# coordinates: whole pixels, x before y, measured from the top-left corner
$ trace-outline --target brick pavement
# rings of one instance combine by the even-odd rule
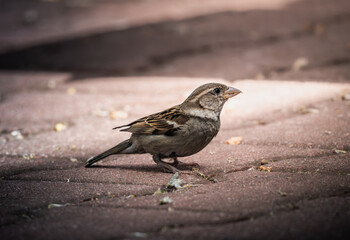
[[[159,171],[149,155],[114,156],[102,162],[98,167],[86,169],[82,166],[87,158],[126,138],[128,134],[111,131],[112,127],[179,102],[194,87],[208,81],[223,81],[219,80],[200,80],[154,78],[142,78],[99,79],[74,82],[61,82],[53,89],[43,89],[40,82],[25,91],[14,91],[7,95],[0,108],[2,118],[1,153],[1,189],[2,237],[19,239],[29,237],[46,238],[49,233],[54,239],[63,237],[84,239],[137,237],[137,232],[141,232],[152,238],[165,238],[173,234],[185,239],[196,235],[215,239],[219,236],[239,238],[265,236],[280,238],[288,234],[292,237],[300,237],[304,232],[293,219],[307,214],[311,231],[317,222],[325,223],[319,217],[335,219],[330,224],[326,236],[335,237],[345,235],[344,220],[349,219],[348,194],[350,187],[349,153],[333,153],[334,149],[349,151],[350,135],[348,131],[350,101],[341,100],[341,95],[350,85],[345,83],[306,83],[242,80],[231,84],[243,90],[244,94],[233,99],[223,110],[221,131],[208,147],[198,154],[185,158],[184,161],[195,161],[201,165],[200,171],[217,179],[218,183],[212,183],[188,171],[179,176],[185,182],[196,186],[159,195],[152,195],[160,187],[167,184],[172,175]],[[126,119],[112,119],[108,116],[96,116],[94,111],[112,108],[129,113]],[[223,142],[233,136],[240,136],[244,139],[240,145],[228,145]],[[158,200],[166,195],[174,199],[172,204],[161,206]],[[59,122],[67,124],[67,129],[61,132],[54,132],[54,125]],[[9,132],[20,129],[24,139],[15,139]],[[47,209],[52,203],[65,205],[58,208]],[[303,107],[315,111],[303,114],[299,111]],[[284,94],[272,94],[290,88],[295,89]],[[316,91],[307,98],[302,94],[312,90]],[[265,169],[272,172],[258,170],[263,160]],[[67,89],[76,89],[75,95],[68,94]],[[148,84],[157,87],[151,92]],[[265,222],[258,228],[254,227],[261,221]],[[279,225],[279,221],[286,221],[286,224]],[[290,226],[297,228],[294,233]],[[268,223],[276,227],[264,226]],[[237,230],[240,225],[244,231]],[[328,204],[334,207],[332,212]]]
[[[237,12],[221,12],[217,10],[191,19],[184,15],[171,15],[178,20],[169,22],[167,17],[155,11],[152,16],[140,16],[138,27],[101,34],[96,29],[98,22],[89,29],[90,39],[81,33],[61,35],[60,31],[52,30],[70,43],[60,41],[48,47],[46,37],[40,38],[43,43],[34,50],[30,47],[0,56],[0,61],[13,60],[11,70],[0,64],[0,164],[0,239],[137,239],[141,238],[158,239],[342,239],[349,234],[350,207],[349,203],[350,181],[350,115],[349,52],[346,45],[349,40],[348,1],[292,1],[277,8],[250,6],[233,7]],[[196,86],[214,80],[240,88],[244,92],[228,102],[222,113],[222,127],[217,137],[202,152],[181,160],[200,163],[200,172],[217,179],[216,184],[190,171],[183,172],[179,177],[190,187],[160,194],[153,194],[168,183],[172,175],[159,170],[149,155],[112,156],[90,169],[83,168],[86,159],[127,138],[129,134],[110,130],[114,127],[181,102]],[[109,55],[113,40],[128,48],[118,54]],[[62,49],[39,58],[32,57],[33,52],[52,48]],[[231,137],[242,137],[241,144],[229,145],[224,142]],[[101,60],[91,48],[97,44],[101,47]],[[167,196],[173,199],[172,203],[160,205],[160,199]],[[67,128],[58,132],[54,130],[56,123],[63,123]],[[139,4],[124,5],[137,13]],[[84,12],[98,18],[102,5],[94,13]],[[194,16],[204,13],[189,10],[187,14]],[[72,14],[77,24],[84,10],[78,15]],[[86,51],[86,58],[75,58]],[[24,46],[15,41],[11,47]],[[153,1],[141,1],[147,5]],[[26,65],[28,59],[34,64]],[[209,6],[204,4],[202,12]],[[25,64],[17,63],[20,58]]]

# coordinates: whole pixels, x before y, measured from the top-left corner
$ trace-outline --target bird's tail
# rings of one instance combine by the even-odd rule
[[[129,147],[132,143],[130,139],[129,139],[122,142],[108,150],[98,155],[87,160],[85,167],[89,167],[95,163],[109,156],[114,154],[118,154]]]

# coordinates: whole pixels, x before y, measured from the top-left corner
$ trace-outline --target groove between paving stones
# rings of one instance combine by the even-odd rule
[[[230,218],[217,221],[211,222],[188,224],[181,224],[165,225],[153,232],[146,232],[149,233],[158,233],[163,231],[163,229],[179,229],[187,227],[199,226],[203,227],[208,226],[214,226],[227,224],[234,223],[242,222],[250,220],[257,219],[261,217],[267,216],[271,213],[266,214],[266,212],[256,212],[253,214],[247,214],[240,217]],[[277,213],[282,212],[281,210]]]
[[[293,173],[300,174],[307,174],[316,173],[320,175],[329,176],[343,176],[350,175],[350,173],[346,172],[328,173],[326,172],[314,171],[299,169],[283,169],[282,167],[275,167],[275,168],[271,170],[271,172],[278,173],[290,173],[295,174]],[[277,168],[277,170],[275,169]]]
[[[280,157],[261,158],[246,166],[242,166],[238,168],[234,168],[220,174],[220,171],[217,176],[222,176],[226,174],[231,174],[233,173],[245,171],[252,167],[256,168],[260,166],[262,160],[266,160],[268,163],[264,165],[266,165],[270,162],[278,162],[287,160],[298,159],[316,159],[316,158],[332,156],[335,154],[333,153],[327,153],[323,154],[318,154],[313,156],[303,155],[293,155]],[[53,168],[31,169],[19,170],[16,172],[9,174],[3,174],[3,180],[16,180],[38,182],[65,182],[65,180],[43,180],[32,178],[28,178],[24,179],[15,176],[30,172],[34,172],[57,171],[62,171],[72,169],[83,168],[83,165],[69,167]],[[132,185],[146,185],[144,184],[140,184],[129,182],[118,182],[118,183],[106,181],[77,181],[73,180],[69,182],[80,183],[98,183],[102,184],[107,183],[113,184]],[[148,186],[158,186],[156,185],[149,185],[145,184]],[[333,175],[335,174],[326,173],[329,175]],[[284,172],[283,170],[279,170],[280,172]],[[277,170],[272,172],[278,172]],[[279,168],[282,169],[284,168]],[[287,172],[289,171],[284,171]]]
[[[312,159],[329,156],[333,156],[335,154],[333,153],[327,153],[325,154],[319,154],[314,156],[300,155],[293,155],[282,157],[281,157],[261,158],[261,159],[254,161],[251,165],[247,166],[240,167],[238,168],[234,168],[230,170],[228,170],[224,173],[222,174],[230,174],[245,171],[253,167],[257,168],[261,166],[261,161],[266,159],[267,163],[263,165],[267,167],[270,162],[279,162],[287,160],[300,159]],[[285,171],[276,171],[272,170],[272,172],[281,172],[283,173]],[[325,173],[323,174],[333,175],[335,175],[330,173]],[[289,172],[292,173],[297,173],[295,172]],[[283,169],[282,167],[279,169]]]
[[[306,115],[296,113],[293,107],[290,107],[290,108],[286,110],[287,111],[283,113],[277,112],[273,112],[269,113],[268,118],[260,119],[259,120],[263,120],[265,124],[259,125],[260,124],[250,123],[258,120],[255,116],[255,118],[245,119],[243,120],[247,123],[246,124],[244,123],[235,127],[226,128],[225,126],[221,127],[220,129],[221,133],[223,131],[231,131],[244,130],[256,127],[262,127],[267,126],[274,123],[283,121],[288,120],[292,120],[299,117],[306,116],[309,114],[304,114]],[[320,101],[312,103],[313,107],[314,106],[321,104],[328,103],[331,98],[327,99],[324,99]],[[270,143],[274,144],[278,143],[272,142]],[[299,70],[303,72],[303,69]],[[288,144],[286,143],[286,145],[290,145]],[[350,57],[349,60],[350,62]]]
[[[85,184],[108,184],[123,185],[128,186],[132,185],[137,186],[149,186],[147,187],[158,186],[159,188],[159,185],[155,184],[144,184],[140,183],[122,182],[117,182],[99,181],[78,181],[70,180],[69,183]],[[44,182],[51,183],[68,183],[66,180],[43,180],[32,178],[24,178],[26,179],[20,178],[5,178],[2,180],[11,181],[18,181],[31,182],[35,182],[46,183]]]
[[[314,65],[311,64],[307,66],[303,69],[300,70],[302,71],[312,69],[319,68],[330,67],[337,66],[346,65],[350,64],[350,58],[335,58],[328,60],[322,63]]]
[[[312,35],[305,32],[300,32],[300,34],[293,33],[288,36],[283,37],[278,35],[271,35],[251,42],[247,41],[241,42],[240,43],[229,41],[218,41],[214,44],[207,44],[193,48],[171,52],[165,55],[151,56],[148,61],[151,62],[133,68],[129,71],[140,73],[144,72],[149,71],[160,66],[168,64],[172,62],[181,58],[185,58],[188,56],[192,57],[200,54],[204,54],[209,52],[213,52],[214,50],[231,48],[232,49],[236,49],[251,47],[256,48],[271,45],[279,42],[283,42],[285,40],[289,40],[292,35],[294,40],[306,35]]]
[[[311,201],[319,199],[326,199],[336,197],[350,197],[350,188],[344,188],[337,191],[339,193],[334,193],[324,196],[319,196],[303,198],[299,199],[293,203],[293,202],[289,200],[284,201],[284,202],[279,204],[277,211],[274,211],[275,214],[281,211],[279,210],[285,211],[289,211],[299,209],[297,208],[286,208],[285,204],[291,203],[297,207],[301,202],[306,201]],[[105,196],[101,195],[91,197],[90,200],[83,199],[83,200],[68,201],[65,203],[68,203],[67,207],[71,206],[84,207],[89,208],[92,206],[84,203],[95,201],[96,198],[101,199],[104,197],[116,199],[124,199],[126,196],[112,197],[107,194],[103,195]],[[168,212],[168,208],[150,207],[146,207],[138,206],[140,207],[132,206],[134,207],[122,206],[118,206],[101,203],[93,204],[94,207],[103,208],[108,208],[121,209],[119,208],[128,209],[155,210]],[[213,211],[202,209],[178,208],[173,209],[176,211],[190,212],[197,213],[229,213],[233,214],[238,212],[232,211],[219,211],[217,210]],[[47,209],[47,205],[43,205],[38,207],[28,208],[24,211],[27,212],[33,212],[39,210]],[[153,190],[152,192],[140,194],[135,196],[136,197],[146,196],[150,196],[154,194]],[[16,210],[12,213],[21,213],[25,212],[21,209],[22,210]],[[256,214],[250,213],[248,219],[256,216]],[[266,211],[258,211],[258,213],[266,213]],[[222,224],[221,222],[218,224]]]
[[[143,73],[163,65],[168,64],[178,59],[203,54],[217,50],[229,48],[236,48],[240,49],[243,47],[253,47],[255,48],[270,45],[288,40],[293,40],[308,36],[313,36],[313,32],[300,29],[301,30],[294,31],[285,35],[278,34],[272,35],[251,41],[243,40],[239,42],[225,41],[217,41],[214,43],[207,43],[200,46],[177,50],[161,55],[150,56],[146,59],[146,63],[135,66],[121,68],[112,70],[86,69],[87,68],[70,67],[69,70],[77,73],[82,72],[83,75],[90,71],[93,76],[105,75],[119,75],[123,76],[135,73]],[[320,22],[327,26],[346,22],[350,20],[350,14],[343,14],[345,13],[331,16],[327,18],[314,19],[312,22]],[[317,67],[321,67],[325,65],[332,65],[343,62],[348,62],[350,59],[335,59],[316,66],[310,66],[307,68]],[[264,75],[268,76],[272,71],[281,73],[289,71],[289,67],[278,67],[266,70]],[[167,21],[160,24],[151,24],[147,26],[163,26],[169,24],[175,24],[179,21]],[[78,73],[70,81],[81,78]],[[134,29],[132,27],[126,31]]]
[[[295,114],[291,108],[286,116],[278,117],[272,117],[265,122],[267,123],[262,126],[266,126],[273,123],[285,120],[292,119],[302,116],[299,114]],[[289,146],[291,143],[271,142],[265,143],[261,143],[253,141],[246,141],[242,144],[246,145],[265,146],[275,145],[278,146]],[[259,126],[255,124],[250,124],[245,126],[243,125],[232,128],[223,128],[219,131],[223,132],[226,131],[241,130],[253,128]],[[52,132],[52,129],[43,129],[25,136],[25,139],[29,140],[33,138],[38,135],[45,133]],[[298,148],[319,149],[333,150],[328,146],[322,146],[318,145],[316,148],[311,145],[307,144],[298,144]],[[0,157],[16,158],[20,158],[23,156],[15,155],[10,155],[0,154]],[[82,116],[80,115],[75,117],[73,116],[74,119],[86,119],[86,117],[92,117],[91,114],[86,114]],[[8,130],[3,130],[0,135],[7,135],[11,132]],[[74,122],[69,121],[69,127],[75,126]],[[65,158],[66,157],[61,157],[57,160],[64,160],[69,159],[69,157]],[[324,103],[329,101],[328,100],[324,100],[314,104]],[[247,119],[246,123],[257,119]],[[346,60],[350,62],[350,58]],[[349,148],[344,150],[350,150]],[[15,173],[15,175],[19,173]],[[36,158],[39,159],[41,158]]]
[[[310,64],[307,66],[301,69],[300,72],[314,69],[330,67],[345,65],[350,64],[350,58],[335,58],[316,64]],[[273,77],[272,76],[272,74],[275,73],[285,73],[290,72],[292,71],[289,65],[285,67],[281,67],[271,68],[264,71],[261,73],[267,78]]]
[[[285,205],[279,205],[277,209],[272,210],[270,209],[266,211],[258,211],[246,214],[236,217],[228,217],[224,219],[220,220],[203,222],[197,223],[190,223],[184,224],[178,223],[164,225],[153,231],[143,232],[149,235],[154,235],[162,232],[166,229],[182,229],[188,227],[200,226],[201,227],[212,226],[216,226],[228,224],[232,224],[242,222],[255,220],[264,217],[281,214],[282,213],[294,211],[299,210],[298,204],[302,202],[308,201],[312,201],[320,199],[327,199],[335,197],[347,197],[350,195],[338,194],[335,194],[323,197],[318,197],[298,200],[295,204],[289,201],[285,204],[292,203],[292,208],[288,207]],[[198,213],[198,212],[213,213],[235,213],[237,212],[219,211],[212,211],[198,210],[190,209],[176,208],[175,211],[180,211]],[[108,208],[141,209],[145,210],[149,210],[168,211],[167,209],[136,207],[106,207]]]
[[[120,199],[125,199],[126,195],[115,197],[116,196],[111,196],[107,193],[103,192],[98,195],[94,195],[90,197],[82,199],[73,199],[66,201],[65,200],[66,207],[72,206],[85,207],[83,204],[88,202],[95,201],[97,200],[95,199],[112,198],[117,200]],[[45,205],[41,205],[33,207],[27,208],[17,209],[13,211],[9,212],[9,214],[20,217],[26,216],[30,216],[31,220],[35,218],[40,218],[39,213],[40,212],[47,210],[48,206],[46,203]],[[7,226],[17,224],[23,221],[22,219],[18,220],[13,220],[0,225],[0,228],[4,226]],[[149,192],[140,194],[139,195],[135,195],[135,197],[140,196],[148,196],[153,195],[153,194],[156,189]],[[92,206],[88,205],[87,207],[89,208]],[[122,206],[118,208],[123,208]]]
[[[276,114],[278,116],[271,117],[266,121],[266,124],[260,126],[267,126],[267,125],[282,121],[296,118],[302,115],[294,113],[293,109],[289,109],[287,115],[279,116],[278,115],[282,114]],[[220,132],[228,131],[232,131],[243,130],[253,128],[259,126],[255,124],[247,124],[249,125],[241,124],[243,125],[232,128],[221,128]],[[273,142],[265,143],[257,143],[250,141],[246,141],[243,143],[247,145],[266,146],[270,144],[281,146],[287,146],[291,144],[286,143],[282,143],[278,142],[278,143]],[[25,139],[29,140],[36,137],[38,135],[54,131],[50,128],[46,129],[42,129],[35,132],[29,134],[25,136]],[[329,146],[321,146],[313,147],[312,145],[304,144],[298,144],[298,147],[307,148],[329,149]],[[86,119],[86,117],[94,117],[90,114],[86,114],[84,115],[74,116],[70,117],[77,120],[75,121]],[[0,157],[20,158],[23,156],[15,155],[10,155],[0,154]],[[12,131],[4,129],[0,134],[0,136],[9,134]],[[75,123],[71,121],[66,121],[70,127],[76,126]],[[313,104],[318,104],[328,102],[327,99]],[[245,122],[251,122],[257,119],[246,119]],[[350,58],[346,59],[346,63],[350,63]],[[66,159],[64,158],[59,158],[59,160]],[[305,69],[301,69],[301,71],[305,70],[307,67]],[[320,65],[321,68],[324,65]],[[66,158],[69,159],[69,157]]]
[[[238,217],[225,219],[212,222],[203,223],[203,222],[199,223],[187,224],[179,224],[165,225],[159,228],[155,231],[149,232],[145,232],[148,234],[153,234],[162,232],[165,229],[181,229],[187,227],[199,226],[201,227],[222,225],[235,223],[255,220],[264,217],[280,214],[285,212],[289,212],[299,210],[299,207],[295,204],[292,203],[294,207],[292,208],[288,208],[285,206],[280,206],[280,208],[276,210],[272,211],[259,211]],[[307,201],[313,201],[319,199],[327,199],[335,197],[340,197],[337,195],[333,195],[331,196],[314,198],[312,199],[304,199],[297,202],[300,203],[306,200]],[[221,213],[216,211],[215,211],[215,213]],[[227,213],[227,211],[224,212]]]
[[[323,157],[333,156],[336,154],[332,153],[326,153],[322,154],[317,154],[312,156],[304,155],[293,155],[282,157],[276,157],[264,158],[260,159],[260,161],[264,160],[264,159],[269,162],[278,162],[286,160],[299,159],[304,159],[302,158],[309,159],[313,159]],[[268,164],[269,163],[265,164],[268,165]]]
[[[0,229],[1,228],[5,226],[15,225],[25,221],[24,216],[28,216],[31,220],[39,218],[44,214],[40,214],[40,212],[47,211],[48,205],[46,204],[42,205],[28,208],[17,209],[13,211],[9,212],[9,214],[20,217],[24,219],[14,220],[5,223],[0,225]],[[125,199],[126,196],[111,197],[108,193],[102,193],[99,195],[95,195],[88,198],[81,199],[77,199],[65,201],[66,207],[72,206],[89,208],[92,206],[90,205],[85,205],[86,203],[96,201],[96,199],[104,199],[109,197],[118,200]],[[146,207],[131,207],[117,206],[113,206],[113,208],[134,209],[154,210],[158,210],[167,211],[167,209],[152,208]],[[142,196],[152,196],[155,190],[150,192],[141,194],[139,195],[135,195],[135,197]],[[94,207],[101,207],[112,208],[101,205],[94,205]]]
[[[299,203],[303,201],[309,201],[319,199],[325,199],[333,197],[346,197],[350,196],[350,188],[346,187],[342,187],[329,194],[325,196],[317,196],[317,195],[305,198],[299,197],[301,198],[297,199],[295,204]],[[161,209],[157,207],[138,207],[134,206],[130,207],[126,206],[117,206],[111,205],[104,203],[93,204],[94,207],[117,208],[132,209],[159,210]],[[217,210],[213,211],[202,209],[179,208],[178,208],[175,208],[176,212],[177,210],[198,213],[236,213],[236,211],[228,211],[230,210],[221,211]],[[285,200],[284,202],[282,198],[282,202],[277,206],[280,207],[286,208],[285,204],[292,203],[292,200]],[[142,194],[138,195],[135,195],[135,198],[140,197],[151,196],[155,193],[154,192],[151,192]],[[116,199],[122,199],[126,197],[110,197],[111,196],[107,195],[104,197]],[[97,198],[102,199],[100,195],[99,197]],[[166,208],[162,209],[167,211],[167,209]],[[94,202],[94,199],[90,200]],[[83,202],[79,203],[83,205]],[[91,202],[89,201],[84,201],[87,202]],[[190,191],[189,188],[188,191]]]
[[[241,145],[261,146],[268,146],[266,147],[273,146],[283,146],[288,147],[292,149],[308,149],[325,150],[334,151],[332,150],[336,147],[334,146],[322,145],[318,144],[314,144],[298,143],[293,143],[273,142],[260,142],[252,140],[245,140]],[[350,150],[350,146],[344,146],[346,147],[342,150]],[[292,145],[294,146],[289,146]]]
[[[245,41],[240,43],[223,41],[219,41],[215,44],[209,44],[200,46],[196,48],[177,51],[160,56],[156,56],[150,57],[150,64],[140,65],[142,66],[135,67],[134,71],[141,73],[151,70],[161,65],[168,64],[180,58],[183,58],[189,56],[194,56],[200,54],[206,53],[218,49],[235,48],[252,47],[256,48],[282,42],[284,41],[293,40],[312,35],[313,33],[300,30],[293,32],[288,35],[284,36],[277,35],[273,35],[250,42]],[[350,19],[350,15],[346,14],[339,14],[326,19],[317,21],[315,22],[323,22],[327,24],[336,24],[343,21],[347,21]],[[280,73],[287,72],[290,70],[288,65],[288,67],[284,67],[272,68],[265,71],[264,75],[268,77],[272,71]],[[328,63],[322,63],[321,66],[322,66]],[[123,75],[122,71],[119,73]]]
[[[165,228],[182,228],[190,226],[214,226],[245,221],[259,218],[270,215],[272,211],[274,215],[284,212],[298,210],[298,203],[305,201],[311,201],[319,199],[325,199],[335,197],[346,197],[350,196],[350,188],[337,189],[337,193],[333,193],[326,196],[319,196],[303,198],[297,200],[293,202],[289,200],[283,202],[277,205],[277,209],[273,210],[265,211],[259,211],[246,214],[242,216],[215,221],[214,222],[186,224],[172,225],[167,225],[163,226],[156,231],[148,232],[146,233],[156,233]],[[96,199],[101,199],[112,198],[117,200],[126,198],[124,197],[126,196],[112,197],[106,193],[102,193],[102,194],[83,199],[74,199],[64,202],[70,206],[85,207],[90,208],[91,204],[85,205],[88,202],[96,201]],[[35,218],[40,218],[38,211],[39,212],[47,209],[47,204],[35,207],[15,210],[9,214],[21,217],[25,216],[29,216],[31,220]],[[163,211],[168,211],[168,208],[150,207],[140,207],[116,206],[112,206],[107,204],[100,203],[92,205],[99,208],[130,209],[152,210]],[[175,208],[174,211],[180,211],[198,213],[226,213],[233,214],[238,212],[224,211],[214,211],[199,209]],[[13,220],[5,223],[0,226],[2,228],[11,225],[17,224],[26,220],[21,219],[19,220]],[[149,192],[140,194],[141,195],[135,195],[135,197],[149,196],[153,195],[154,191]],[[292,204],[293,208],[288,208],[286,204]]]
[[[119,69],[112,71],[103,71],[104,74],[114,74],[127,75],[133,72],[140,73],[146,72],[163,65],[169,64],[170,63],[181,58],[185,58],[188,56],[192,57],[201,54],[203,54],[214,51],[213,50],[230,48],[233,49],[237,48],[238,49],[249,47],[260,48],[258,47],[266,46],[285,41],[294,40],[304,37],[313,35],[313,33],[311,32],[299,30],[300,31],[295,31],[284,36],[278,35],[272,35],[250,42],[246,40],[238,43],[230,41],[218,41],[214,44],[204,44],[195,48],[189,48],[171,52],[163,55],[155,56],[150,56],[147,63],[127,69]],[[339,14],[323,19],[316,20],[313,22],[321,22],[327,25],[338,24],[342,22],[350,21],[350,14]],[[263,72],[264,76],[269,77],[270,73],[273,72],[282,73],[287,72],[290,70],[289,66],[285,67],[281,67],[273,68],[267,70]],[[331,66],[335,64],[330,64],[332,60],[321,64],[308,67],[313,68],[321,67],[329,65]],[[339,62],[348,62],[350,59],[346,59]]]

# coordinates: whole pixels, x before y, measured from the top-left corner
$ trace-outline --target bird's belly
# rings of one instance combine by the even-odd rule
[[[188,156],[196,153],[200,151],[209,144],[209,143],[217,133],[219,127],[214,124],[216,123],[208,122],[201,121],[199,122],[195,122],[192,126],[187,129],[183,129],[173,136],[159,135],[140,135],[134,136],[135,139],[139,144],[145,152],[152,154],[159,154],[165,157],[169,157],[173,156],[182,157]]]
[[[189,156],[196,153],[200,151],[208,145],[214,136],[215,135],[199,135],[197,136],[192,137],[194,138],[190,138],[186,141],[183,141],[182,145],[177,148],[174,152],[176,156],[181,157]]]

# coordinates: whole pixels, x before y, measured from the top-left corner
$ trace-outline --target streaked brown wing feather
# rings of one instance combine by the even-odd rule
[[[126,127],[125,129],[121,129],[120,131],[125,131],[134,133],[139,134],[158,134],[173,135],[183,124],[187,122],[188,116],[184,115],[181,109],[177,106],[176,106],[159,113],[153,114],[143,118],[137,120],[129,124],[121,126],[114,128],[114,129]]]

